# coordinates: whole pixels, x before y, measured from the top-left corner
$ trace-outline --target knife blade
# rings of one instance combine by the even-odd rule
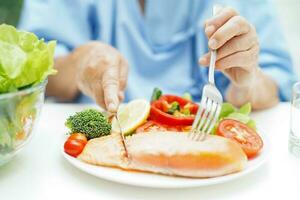
[[[117,114],[114,115],[117,122],[120,130],[119,130],[121,137],[122,143],[125,151],[125,155],[128,159],[129,156],[126,145],[125,138],[123,133],[124,133],[122,129],[121,125],[117,116]]]

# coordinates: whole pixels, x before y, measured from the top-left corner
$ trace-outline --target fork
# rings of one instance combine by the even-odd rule
[[[216,50],[211,50],[211,54],[210,61],[208,77],[208,83],[203,87],[202,96],[201,102],[194,121],[192,127],[191,131],[188,136],[193,140],[198,141],[203,141],[206,137],[211,131],[218,119],[221,109],[223,101],[222,95],[221,95],[220,91],[216,88],[214,78],[215,65],[217,54]],[[213,5],[213,15],[216,15],[217,11],[220,9],[220,5]]]

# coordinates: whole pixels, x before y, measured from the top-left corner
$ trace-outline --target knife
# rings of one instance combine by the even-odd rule
[[[125,155],[128,159],[129,155],[127,149],[124,135],[122,129],[121,125],[117,116],[117,112],[115,115],[114,113],[114,116],[118,124],[119,128],[119,132],[121,136],[122,144],[125,151]]]

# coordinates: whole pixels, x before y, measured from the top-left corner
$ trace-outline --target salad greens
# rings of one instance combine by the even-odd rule
[[[153,90],[151,97],[151,102],[158,100],[160,98],[162,94],[162,92],[159,88],[155,87]]]
[[[18,30],[12,26],[2,24],[0,27],[0,163],[8,157],[10,152],[14,151],[23,142],[27,139],[31,132],[36,118],[43,102],[44,94],[44,86],[32,88],[32,91],[17,93],[11,93],[12,95],[5,96],[6,93],[13,92],[38,85],[46,80],[47,76],[55,73],[53,66],[53,57],[55,46],[55,41],[51,41],[46,44],[43,39],[40,39],[32,33]]]
[[[188,92],[185,92],[182,96],[182,98],[186,99],[190,101],[193,101],[192,95]]]
[[[53,57],[55,46],[56,45],[55,41],[50,41],[49,43],[45,43],[43,39],[38,39],[38,37],[32,33],[27,32],[18,30],[12,26],[2,24],[0,27],[0,94],[15,91],[21,88],[36,85],[42,82],[46,79],[48,75],[56,73],[53,67]]]
[[[170,106],[169,111],[168,109],[167,113],[172,114],[176,113],[175,112],[180,110],[180,106],[178,102],[175,101],[171,103]]]
[[[217,128],[220,121],[224,119],[231,119],[239,121],[245,124],[251,128],[255,130],[256,130],[256,124],[254,120],[250,118],[249,114],[251,113],[251,104],[249,103],[244,104],[243,106],[238,109],[231,104],[227,102],[225,103],[223,103],[222,106],[218,121],[215,126],[213,130],[212,129],[212,134],[215,134]]]

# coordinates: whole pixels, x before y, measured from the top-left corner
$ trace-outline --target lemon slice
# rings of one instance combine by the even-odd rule
[[[117,115],[119,122],[120,123],[117,122],[116,118],[113,118],[112,123],[112,132],[118,133],[122,130],[123,134],[127,135],[131,133],[138,127],[146,121],[150,113],[150,105],[148,101],[144,99],[138,99],[131,101],[127,104],[121,105],[118,110]],[[120,124],[121,128],[121,129],[120,129],[119,125]]]

